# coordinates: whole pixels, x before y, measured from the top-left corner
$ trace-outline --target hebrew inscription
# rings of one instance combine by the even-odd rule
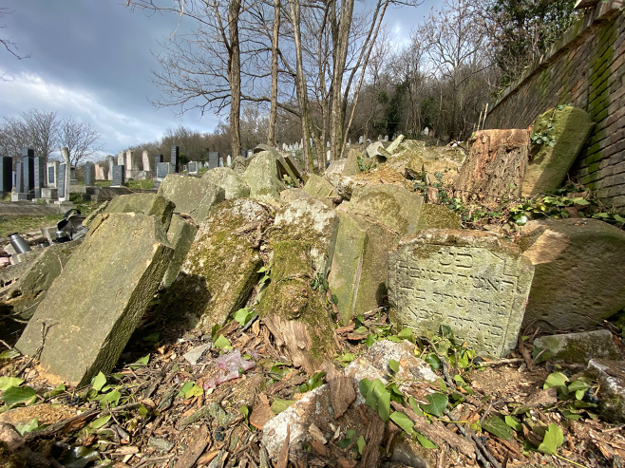
[[[393,310],[393,320],[403,327],[407,326],[427,335],[439,331],[441,325],[450,325],[457,337],[468,342],[475,350],[498,356],[504,356],[515,347],[522,321],[533,274],[533,267],[513,244],[507,245],[501,239],[490,234],[467,231],[426,230],[415,239],[401,243],[397,252],[389,255],[389,295]]]

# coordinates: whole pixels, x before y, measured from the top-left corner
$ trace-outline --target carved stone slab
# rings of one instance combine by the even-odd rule
[[[392,320],[400,327],[409,327],[426,336],[438,332],[441,325],[449,325],[458,339],[467,341],[475,351],[503,357],[516,346],[535,267],[522,255],[518,247],[491,233],[472,231],[429,229],[421,231],[416,237],[401,241],[398,251],[389,254],[389,297],[392,307]]]

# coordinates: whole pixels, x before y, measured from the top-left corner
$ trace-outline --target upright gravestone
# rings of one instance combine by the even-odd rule
[[[46,186],[46,163],[45,158],[41,157],[34,157],[34,197],[38,199],[42,197],[42,191]]]
[[[390,141],[389,140],[389,136],[387,135],[385,135],[384,140],[386,142]]]
[[[180,170],[179,159],[179,147],[174,145],[172,146],[171,147],[171,152],[170,159],[171,169],[173,173],[178,173]]]
[[[111,186],[117,187],[124,186],[125,184],[125,177],[126,173],[125,166],[121,165],[115,165],[117,166],[113,166],[113,176]]]
[[[245,149],[241,149],[241,155],[243,158],[247,158],[247,150]]]
[[[160,162],[156,167],[156,177],[158,182],[162,182],[167,176],[171,171],[171,164],[167,162]]]
[[[57,161],[49,161],[47,164],[47,175],[46,173],[47,178],[46,183],[47,187],[52,188],[57,188],[58,184],[58,180],[59,162]]]
[[[183,165],[183,172],[188,172],[188,170],[187,165]]]
[[[66,201],[66,177],[65,177],[67,170],[67,165],[64,163],[60,163],[58,170],[58,181],[57,179],[58,197],[59,201]]]
[[[93,163],[89,161],[88,160],[85,164],[85,186],[90,187],[95,185],[96,175],[95,171],[95,167]]]
[[[95,172],[95,180],[106,180],[105,172],[104,169],[103,165],[99,164],[94,164]]]
[[[219,152],[209,152],[209,169],[213,169],[219,167],[219,161],[220,157],[219,156]]]
[[[112,181],[112,171],[113,167],[115,164],[115,160],[114,156],[109,156],[107,157],[108,169],[108,180],[111,181]]]
[[[147,151],[143,151],[142,154],[142,161],[143,171],[146,172],[150,172],[151,170],[149,156]]]
[[[230,167],[232,163],[232,159],[230,155],[228,155],[226,159],[227,168],[228,167]]]
[[[329,149],[327,152],[327,161],[330,161],[331,159],[331,152]]]
[[[198,172],[198,163],[194,161],[190,161],[188,165],[188,170],[189,174],[197,174]]]
[[[23,169],[22,171],[23,164],[22,162],[18,162],[17,164],[16,162],[16,175],[15,179],[16,179],[14,184],[15,190],[18,194],[23,193],[23,186],[24,188],[23,181]]]
[[[125,177],[126,180],[134,178],[134,174],[135,168],[133,159],[134,155],[134,151],[128,150],[126,152],[125,164],[126,162],[125,168],[126,172]]]
[[[58,194],[60,204],[70,201],[71,186],[71,182],[72,168],[70,163],[69,152],[68,147],[62,147],[62,154],[64,162],[66,166],[63,179],[64,181],[64,192],[62,197],[60,189]]]
[[[34,194],[34,150],[30,148],[23,148],[22,153],[22,166],[23,188],[22,193],[26,194],[28,199],[31,199]]]
[[[0,157],[0,195],[4,196],[4,194],[11,192],[13,186],[12,175],[12,157]]]
[[[219,157],[219,167],[223,167],[224,166],[224,162],[222,157]]]
[[[12,171],[12,187],[16,187],[17,181],[17,176],[16,171]]]
[[[117,164],[115,165],[125,165],[125,151],[124,153],[123,151],[118,153]]]
[[[364,136],[360,136],[359,139],[359,144],[363,144],[364,142]]]
[[[154,171],[157,172],[158,172],[158,165],[164,161],[164,158],[162,154],[159,154],[154,157]]]
[[[393,308],[391,319],[400,328],[409,327],[421,334],[431,335],[438,332],[443,324],[450,326],[458,339],[465,340],[479,352],[503,357],[516,347],[534,271],[531,261],[522,255],[517,246],[494,234],[484,232],[435,229],[422,230],[415,238],[401,242],[397,251],[389,254],[389,300]]]

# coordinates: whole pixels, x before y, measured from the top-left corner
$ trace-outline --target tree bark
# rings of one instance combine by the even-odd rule
[[[232,158],[238,157],[241,153],[240,122],[241,92],[240,46],[239,48],[239,33],[238,29],[241,4],[241,0],[231,0],[229,5],[228,18],[229,38],[230,42],[228,64],[228,74],[231,91],[230,120],[231,142]]]
[[[275,146],[275,128],[277,115],[278,83],[278,51],[280,22],[280,8],[281,10],[280,0],[274,0],[274,14],[272,42],[272,57],[271,80],[271,97],[269,125],[267,140],[268,145]]]

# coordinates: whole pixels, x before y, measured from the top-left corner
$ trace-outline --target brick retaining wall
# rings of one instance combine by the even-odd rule
[[[538,115],[559,104],[572,104],[586,110],[597,124],[571,172],[572,178],[586,185],[604,202],[614,206],[621,212],[625,212],[625,13],[622,0],[601,2],[593,9],[586,11],[584,18],[571,27],[543,58],[537,62],[506,90],[492,108],[486,120],[486,128],[525,128],[532,124]]]

